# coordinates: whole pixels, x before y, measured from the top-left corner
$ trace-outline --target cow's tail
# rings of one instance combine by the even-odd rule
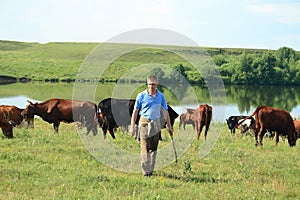
[[[236,128],[246,120],[252,117],[258,113],[258,111],[264,106],[258,106],[252,114],[248,116],[243,119],[238,123],[236,124],[234,128]]]
[[[205,110],[205,116],[206,114],[205,123],[206,127],[207,126],[209,122],[209,114],[208,116],[209,111],[209,107],[207,106]]]

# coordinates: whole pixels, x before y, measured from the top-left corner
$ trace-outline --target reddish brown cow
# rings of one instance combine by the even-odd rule
[[[288,137],[288,141],[290,146],[295,146],[297,138],[296,139],[295,128],[294,123],[290,113],[284,110],[267,106],[258,106],[252,114],[244,119],[248,119],[254,116],[255,114],[256,124],[255,131],[256,147],[258,144],[262,145],[262,143],[263,137],[267,130],[268,131],[274,131],[276,132],[275,136],[275,140],[276,144],[277,145],[279,141],[279,135],[287,136]],[[258,135],[259,137],[259,142],[258,139]],[[239,124],[242,123],[241,121]]]
[[[183,124],[183,129],[185,130],[186,123],[187,124],[192,124],[194,131],[195,129],[195,123],[196,119],[195,112],[197,110],[193,109],[187,109],[187,112],[185,114],[181,114],[180,117],[179,127],[180,129]]]
[[[25,120],[22,114],[21,113],[25,110],[20,108],[19,108],[15,106],[3,105],[1,106],[0,107],[0,112],[6,119],[10,120],[10,123],[15,126],[19,126],[22,122],[24,120],[26,121],[28,126],[33,127],[34,121],[34,115],[28,116]]]
[[[204,137],[206,141],[206,139],[208,130],[211,122],[212,116],[212,107],[206,104],[202,105],[201,104],[197,110],[197,132],[198,134],[197,139],[199,140],[201,132],[204,126],[205,126],[205,133]]]
[[[14,126],[19,126],[22,122],[24,118],[23,117],[21,114],[21,112],[25,109],[21,109],[15,106],[1,105],[3,106],[0,106],[1,126],[3,132],[6,137],[11,138],[13,137],[13,133],[12,128]],[[26,120],[28,125],[32,127],[33,127],[33,116],[34,115],[30,116]]]
[[[97,133],[97,108],[96,104],[88,101],[71,100],[61,99],[50,99],[46,101],[41,103],[33,103],[28,100],[29,104],[22,113],[24,116],[33,115],[37,115],[41,117],[45,121],[49,123],[53,123],[54,131],[58,132],[60,122],[70,123],[75,122],[80,122],[86,125],[87,130],[87,134],[92,130],[94,135],[98,134]]]

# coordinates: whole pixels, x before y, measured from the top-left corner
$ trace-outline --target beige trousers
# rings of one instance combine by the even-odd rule
[[[139,130],[141,150],[141,166],[143,175],[150,175],[153,173],[155,165],[157,152],[158,145],[159,141],[160,131],[161,131],[160,120],[153,120],[149,121],[149,120],[143,117],[141,117],[139,123]]]

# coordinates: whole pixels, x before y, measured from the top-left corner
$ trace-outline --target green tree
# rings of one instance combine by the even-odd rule
[[[160,67],[156,67],[154,68],[150,71],[150,75],[151,74],[155,75],[158,79],[160,81],[164,80],[165,73]]]
[[[288,68],[290,63],[295,61],[298,60],[295,50],[291,49],[293,48],[284,47],[280,47],[276,52],[276,56],[278,60],[278,64],[280,68],[285,69],[283,68]]]

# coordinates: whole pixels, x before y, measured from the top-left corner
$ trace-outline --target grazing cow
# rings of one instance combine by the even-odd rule
[[[254,132],[255,128],[255,120],[254,118],[250,118],[250,119],[243,120],[242,118],[238,123],[240,125],[236,127],[241,130],[241,133],[245,133],[249,130],[253,130]],[[242,123],[242,120],[244,121]]]
[[[231,133],[235,133],[235,128],[239,121],[240,120],[245,118],[247,116],[231,116],[227,119],[226,120],[227,124],[229,129],[230,129]]]
[[[45,121],[49,123],[53,123],[53,125],[55,132],[58,132],[60,122],[70,123],[75,122],[80,122],[86,125],[87,131],[87,135],[91,130],[95,136],[97,133],[97,108],[96,104],[88,101],[71,100],[61,99],[50,99],[41,103],[33,103],[28,100],[29,104],[22,113],[25,117],[29,115],[37,115],[41,117]]]
[[[205,132],[204,137],[206,141],[206,139],[208,130],[211,122],[212,116],[212,107],[206,104],[202,105],[201,104],[197,110],[197,132],[198,134],[197,139],[199,140],[201,132],[204,126],[205,126]]]
[[[103,131],[104,137],[105,138],[106,138],[107,130],[109,130],[109,132],[115,140],[114,129],[115,128],[122,126],[126,126],[130,125],[132,113],[134,108],[135,100],[131,99],[132,100],[121,99],[107,98],[99,102],[98,107],[101,112],[99,115],[99,124]],[[168,107],[168,111],[170,116],[170,120],[173,127],[173,125],[175,120],[178,116],[178,115],[169,105]],[[138,124],[139,119],[140,115],[137,116],[136,124]],[[162,121],[163,127],[164,129],[165,125],[165,121]]]
[[[270,131],[274,131],[276,132],[275,136],[275,140],[276,144],[277,145],[279,141],[279,135],[287,136],[288,137],[288,141],[290,146],[295,146],[296,144],[297,137],[296,136],[294,123],[290,113],[284,110],[267,106],[258,106],[253,113],[249,116],[245,118],[245,120],[250,118],[254,116],[255,115],[256,122],[255,135],[256,143],[256,147],[258,144],[262,145],[262,143],[263,137],[267,130]],[[259,142],[258,139],[258,135],[259,137]]]
[[[28,116],[25,120],[22,114],[21,113],[25,110],[20,108],[19,108],[15,106],[3,105],[1,105],[0,108],[0,114],[2,114],[6,119],[10,120],[10,123],[15,126],[19,126],[22,122],[23,120],[26,121],[27,125],[27,127],[32,127],[33,129],[34,120],[34,115]]]
[[[15,126],[15,127],[20,125],[24,119],[21,113],[24,109],[21,109],[15,106],[1,105],[0,107],[1,125],[2,130],[5,136],[9,138],[13,138],[13,134],[12,127]],[[26,119],[25,120],[27,121],[27,125],[33,127],[33,114]]]
[[[181,114],[180,116],[179,129],[181,129],[182,124],[183,126],[184,131],[185,129],[186,124],[192,124],[194,131],[195,129],[195,123],[196,119],[194,114],[196,110],[194,109],[187,109],[187,112],[185,114]]]
[[[1,128],[4,135],[5,136],[8,138],[13,138],[13,127],[12,123],[1,115],[0,116],[0,128]]]

